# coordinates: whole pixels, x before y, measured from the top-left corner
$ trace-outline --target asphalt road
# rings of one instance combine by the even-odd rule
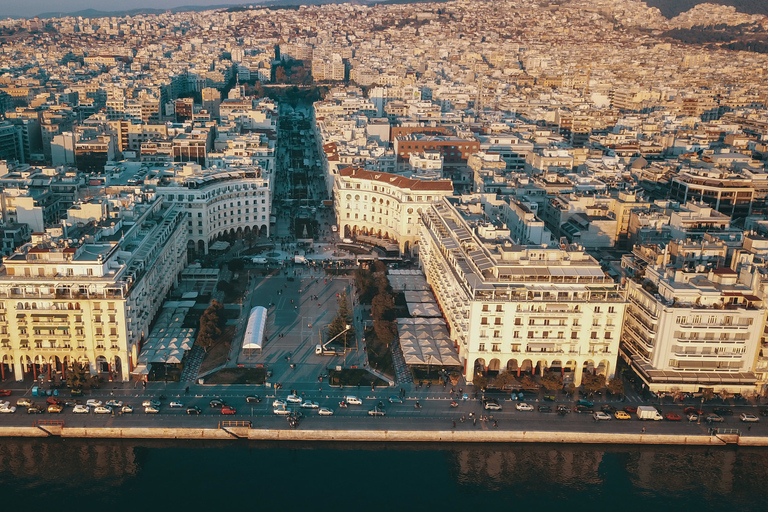
[[[479,400],[459,401],[459,407],[451,408],[448,393],[440,388],[410,390],[406,392],[405,404],[389,403],[387,398],[397,394],[398,388],[361,389],[332,387],[315,383],[312,387],[292,384],[307,399],[334,410],[334,416],[320,417],[315,409],[304,409],[292,406],[304,414],[298,429],[468,430],[497,428],[501,430],[639,433],[644,427],[649,434],[707,435],[708,424],[685,421],[638,421],[634,414],[631,420],[594,421],[591,414],[570,413],[564,416],[548,413],[517,411],[512,400],[502,401],[503,411],[484,411]],[[258,386],[194,386],[188,395],[154,385],[157,389],[139,393],[122,390],[96,390],[80,399],[97,398],[105,402],[113,397],[135,407],[136,412],[122,415],[74,414],[69,407],[61,414],[28,415],[22,406],[13,414],[0,414],[0,426],[31,426],[36,419],[63,419],[68,427],[143,427],[216,428],[220,420],[249,420],[254,428],[289,428],[286,419],[271,412],[274,390]],[[726,416],[723,423],[711,425],[721,428],[739,428],[744,435],[768,436],[768,420],[749,424],[739,421],[738,416],[742,411],[758,415],[761,408],[751,405],[728,406],[734,411],[734,416]],[[166,396],[158,414],[145,414],[141,405],[142,400],[158,397],[162,392]],[[219,397],[236,408],[238,414],[225,416],[219,410],[209,406],[210,399]],[[339,402],[347,395],[354,395],[364,400],[361,406],[339,407]],[[699,405],[691,403],[661,406],[663,413],[674,412],[683,416],[683,407]],[[386,417],[372,417],[367,414],[381,401],[385,403]],[[186,413],[186,406],[200,406],[202,414],[194,417]],[[259,394],[263,400],[259,403],[245,403],[246,394]],[[167,402],[177,398],[184,402],[185,408],[169,408]],[[284,399],[291,391],[285,387],[277,392],[277,398]],[[22,395],[16,393],[2,399],[14,403]],[[628,404],[622,402],[610,402],[619,409]],[[45,397],[31,397],[38,403],[45,402]],[[713,406],[708,404],[703,410],[710,412]],[[535,407],[544,402],[529,401]],[[595,409],[607,402],[595,403]],[[421,409],[413,406],[418,399]],[[477,420],[488,415],[489,421]],[[493,427],[493,421],[498,421],[498,427]],[[572,402],[560,401],[565,404],[572,406]],[[474,413],[475,421],[469,416]]]

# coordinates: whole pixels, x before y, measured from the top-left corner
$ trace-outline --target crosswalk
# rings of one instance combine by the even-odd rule
[[[399,342],[396,338],[390,345],[393,362],[395,368],[397,383],[401,385],[414,382],[410,370],[406,364],[404,358]]]

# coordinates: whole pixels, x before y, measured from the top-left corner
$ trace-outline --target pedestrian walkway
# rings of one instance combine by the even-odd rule
[[[406,364],[399,342],[396,338],[390,345],[394,365],[396,373],[397,384],[401,385],[408,383],[413,383],[413,378],[409,368]]]
[[[194,344],[187,357],[181,377],[181,382],[195,382],[200,367],[205,355],[203,348]]]

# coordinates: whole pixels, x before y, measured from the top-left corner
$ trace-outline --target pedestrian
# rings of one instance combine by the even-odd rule
[[[456,427],[456,423],[454,419],[452,422],[452,426],[455,430]]]
[[[644,427],[642,427],[642,433],[644,434],[646,430],[646,428]]]
[[[476,418],[473,418],[473,425],[477,426],[476,425]]]

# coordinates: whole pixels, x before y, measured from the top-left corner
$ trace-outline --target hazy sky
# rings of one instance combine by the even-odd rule
[[[257,0],[252,2],[245,0],[0,0],[0,19],[12,16],[32,17],[40,13],[60,11],[66,13],[91,8],[105,11],[128,10],[138,8],[168,8],[191,5],[213,5],[232,4],[261,3]]]

